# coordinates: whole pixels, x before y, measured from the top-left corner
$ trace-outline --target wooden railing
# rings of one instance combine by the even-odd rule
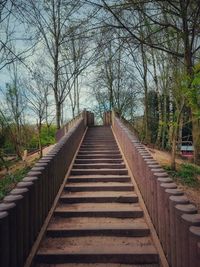
[[[72,119],[59,129],[56,133],[56,142],[58,142],[62,137],[66,135],[68,131],[78,123],[79,123],[82,118],[84,120],[84,124],[88,126],[93,125],[94,125],[94,115],[93,113],[86,110],[84,110],[77,115],[77,116]]]
[[[0,267],[22,267],[25,263],[35,241],[40,231],[51,208],[60,187],[63,182],[74,155],[79,145],[87,126],[93,123],[93,116],[90,112],[84,111],[84,117],[80,116],[68,124],[67,130],[63,135],[61,139],[53,148],[50,152],[39,160],[27,175],[21,182],[17,183],[16,188],[9,192],[9,193],[0,204]]]
[[[138,140],[137,135],[130,131],[120,119],[113,113],[112,122],[112,127],[134,177],[142,195],[152,221],[169,264],[172,267],[200,267],[200,216],[195,205],[190,202],[185,194],[177,186],[164,170],[153,158],[146,147]]]

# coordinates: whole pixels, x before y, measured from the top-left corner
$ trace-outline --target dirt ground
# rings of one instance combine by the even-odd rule
[[[184,185],[176,181],[176,184],[177,182],[179,188],[182,189],[187,196],[191,203],[194,203],[197,207],[199,214],[200,212],[200,189],[198,188],[194,188]],[[171,156],[169,152],[161,151],[156,149],[150,148],[147,147],[147,148],[155,160],[158,161],[161,166],[169,166],[171,162]],[[182,163],[186,163],[189,161],[178,158],[176,160],[177,165],[181,164]],[[199,179],[200,181],[200,176]]]
[[[9,174],[11,174],[18,170],[22,169],[26,166],[30,166],[32,163],[38,159],[39,159],[39,152],[37,152],[27,156],[26,161],[21,161],[23,160],[14,163],[13,165],[9,167]],[[49,146],[44,148],[43,151],[43,155],[46,155],[54,146],[55,145],[51,145]],[[0,171],[0,179],[2,179],[7,173],[6,169]]]

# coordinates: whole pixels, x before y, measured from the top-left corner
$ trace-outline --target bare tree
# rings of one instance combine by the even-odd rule
[[[34,74],[33,79],[31,80],[26,81],[26,89],[24,92],[25,97],[27,101],[29,109],[32,111],[31,114],[33,113],[35,120],[36,118],[36,123],[38,135],[38,144],[40,152],[40,157],[42,157],[42,152],[43,148],[42,147],[41,136],[42,124],[45,120],[48,106],[49,86],[48,82],[44,79],[44,73],[41,72],[37,70]]]
[[[82,5],[80,1],[74,0],[76,1],[61,0],[53,1],[37,1],[29,0],[27,4],[26,4],[29,16],[30,16],[29,21],[33,26],[37,28],[39,34],[42,41],[51,60],[52,70],[53,75],[52,88],[54,95],[55,102],[56,108],[56,120],[57,128],[60,128],[61,112],[61,106],[68,93],[68,87],[63,84],[60,80],[63,74],[63,70],[66,64],[69,64],[65,60],[63,61],[62,53],[62,49],[66,46],[69,40],[69,32],[68,27],[70,19],[74,16],[75,12],[78,12]]]
[[[6,113],[8,119],[7,124],[9,127],[13,145],[14,143],[14,148],[18,157],[22,158],[22,151],[24,142],[23,137],[25,119],[24,118],[24,112],[26,108],[26,102],[24,101],[23,94],[18,71],[18,65],[17,63],[13,63],[13,64],[9,66],[9,72],[11,76],[11,82],[6,84],[6,88],[1,90],[2,96],[3,94],[4,99],[1,104],[1,114]]]

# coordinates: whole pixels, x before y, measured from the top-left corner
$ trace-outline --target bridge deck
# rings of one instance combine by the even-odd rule
[[[151,233],[144,216],[144,212],[138,200],[138,196],[134,190],[132,181],[110,127],[90,127],[87,132],[78,152],[66,184],[55,209],[34,261],[36,267],[70,267],[75,266],[80,267],[91,266],[102,267],[106,266],[113,267],[125,266],[140,267],[159,267],[159,256],[152,239]]]

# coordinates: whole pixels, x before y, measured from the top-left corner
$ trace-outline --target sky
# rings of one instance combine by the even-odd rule
[[[13,12],[13,15],[8,23],[7,19],[4,23],[0,23],[0,30],[1,36],[5,37],[5,33],[9,24],[9,30],[13,40],[12,43],[8,43],[8,47],[9,45],[17,56],[21,51],[28,50],[27,52],[19,57],[23,60],[18,61],[18,71],[19,78],[23,80],[25,76],[31,77],[32,74],[31,69],[32,71],[37,64],[40,69],[45,68],[39,60],[44,59],[49,68],[53,67],[48,59],[49,55],[45,49],[44,40],[39,39],[33,49],[28,49],[34,45],[35,40],[31,41],[29,39],[30,37],[34,37],[35,33],[32,28],[28,28],[21,20],[18,20],[17,13]],[[97,102],[94,96],[92,88],[92,83],[95,79],[95,63],[88,67],[79,80],[81,80],[80,87],[80,108],[81,110],[85,108],[92,111],[97,104]],[[11,83],[11,76],[9,72],[8,66],[0,70],[0,89],[4,92],[6,83]],[[70,108],[69,99],[64,106],[64,120],[66,121],[73,116]],[[78,14],[75,20],[80,19],[84,16],[90,11],[89,6],[87,6],[82,14]],[[28,120],[31,121],[35,120],[33,114],[29,111]],[[0,68],[5,62],[1,60],[3,57],[3,53],[0,52]],[[44,74],[52,81],[52,74],[48,73]],[[98,23],[98,18],[89,26],[94,28],[94,23]],[[139,115],[142,111],[142,109],[138,109],[137,112]],[[1,102],[3,101],[2,94],[0,94],[0,98]],[[51,99],[53,99],[53,95],[52,93]],[[6,11],[4,15],[6,18]],[[90,45],[92,49],[92,45],[90,44]],[[46,70],[48,71],[48,67]]]

